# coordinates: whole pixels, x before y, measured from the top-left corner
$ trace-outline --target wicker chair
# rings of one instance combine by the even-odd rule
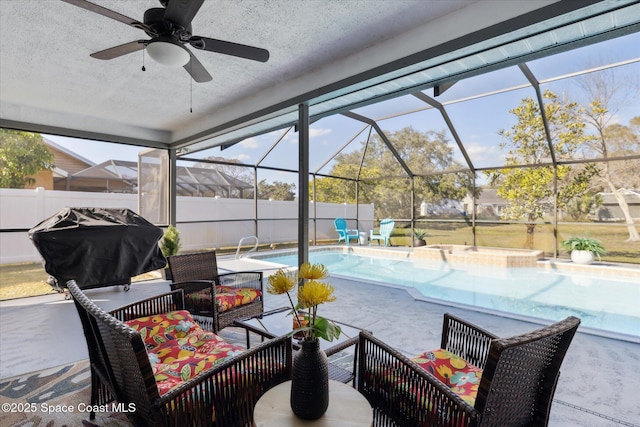
[[[288,336],[268,341],[224,361],[210,369],[204,371],[160,396],[144,342],[139,332],[129,327],[123,322],[140,317],[156,315],[183,308],[183,292],[179,290],[134,303],[108,313],[97,306],[83,293],[73,280],[67,284],[79,314],[87,342],[90,358],[92,382],[91,405],[106,405],[115,401],[117,410],[125,411],[134,426],[251,426],[254,406],[260,396],[276,385],[291,378],[291,341]],[[92,411],[90,418],[96,417]]]
[[[463,400],[454,390],[418,364],[366,332],[360,333],[357,388],[369,401],[374,409],[375,426],[453,426],[457,427],[468,426],[546,426],[559,374],[560,366],[580,322],[578,318],[572,317],[526,334],[503,339],[449,314],[445,314],[441,347],[481,369],[482,373],[474,403]]]
[[[185,306],[203,327],[216,332],[233,323],[234,320],[258,315],[263,313],[264,306],[263,273],[259,271],[237,272],[219,274],[218,271],[215,251],[170,256],[167,258],[173,281],[171,285],[171,290],[182,289],[185,294]],[[229,308],[220,304],[220,299],[224,297],[223,292],[226,289],[220,286],[226,287],[227,291],[231,288],[236,292],[249,291],[257,294],[257,298],[247,303],[239,304]]]

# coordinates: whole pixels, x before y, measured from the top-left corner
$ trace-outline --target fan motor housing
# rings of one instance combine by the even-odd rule
[[[143,22],[154,30],[157,34],[147,33],[149,36],[154,37],[158,35],[169,36],[174,35],[183,43],[188,41],[192,34],[191,31],[191,24],[188,28],[184,28],[175,23],[164,18],[165,12],[165,8],[152,8],[145,11],[143,18]]]

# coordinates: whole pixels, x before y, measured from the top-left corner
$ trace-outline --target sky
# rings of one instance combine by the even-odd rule
[[[495,93],[506,88],[516,88],[528,83],[517,66],[459,81],[436,99],[443,104],[475,167],[487,167],[502,164],[504,156],[499,147],[498,130],[508,128],[515,122],[508,110],[517,106],[523,97],[536,97],[531,87]],[[640,81],[640,32],[627,36],[527,63],[534,75],[542,82],[541,90],[550,89],[560,95],[575,99],[581,98],[576,77],[544,82],[559,76],[566,76],[586,68],[593,68],[606,64],[632,60],[636,62],[612,69],[617,81],[636,85],[635,96],[629,96],[617,112],[615,119],[625,125],[631,117],[640,115]],[[279,138],[283,139],[260,164],[291,169],[297,169],[297,132],[280,130],[247,139],[224,151],[217,148],[190,154],[189,158],[211,156],[237,159],[248,164],[256,164]],[[395,131],[409,125],[420,131],[437,130],[449,131],[440,113],[416,98],[409,95],[358,109],[353,111],[371,118],[378,119],[404,111],[422,110],[415,113],[378,121],[384,131]],[[352,138],[366,127],[361,123],[338,115],[315,122],[310,129],[310,170],[315,172]],[[135,161],[141,148],[118,144],[111,144],[47,135],[56,143],[98,164],[110,159]],[[275,180],[297,183],[296,174],[269,171],[260,173],[259,179]],[[464,159],[449,132],[449,137],[455,160],[464,164]],[[367,130],[357,137],[347,150],[355,149],[369,135]],[[319,171],[327,174],[331,164]],[[432,97],[432,88],[423,92]]]

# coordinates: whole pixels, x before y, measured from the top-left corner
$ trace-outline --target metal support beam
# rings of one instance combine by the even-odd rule
[[[469,167],[471,171],[475,173],[475,169],[471,160],[454,126],[450,119],[446,110],[442,104],[434,99],[426,95],[422,92],[417,92],[412,94],[420,100],[430,105],[435,108],[440,112],[448,127],[456,143]]]
[[[366,125],[354,135],[332,155],[322,164],[313,172],[317,174],[321,170],[334,159],[339,154],[348,146],[363,132],[368,128],[370,128],[370,125]]]
[[[553,237],[554,243],[554,259],[557,258],[558,216],[557,200],[558,198],[558,189],[557,172],[558,166],[552,139],[547,118],[544,101],[538,80],[525,63],[522,63],[517,65],[533,87],[536,93],[537,100],[539,107],[549,151],[553,166],[554,180],[553,182],[554,206]]]
[[[559,218],[558,213],[558,168],[554,166],[554,178],[553,182],[554,190],[554,208],[553,237],[554,243],[553,258],[557,260],[558,252],[558,222]]]
[[[177,150],[171,149],[169,151],[169,193],[168,191],[169,199],[169,211],[168,213],[169,221],[168,221],[170,225],[176,225],[177,215],[176,216],[177,209],[176,205],[177,201]]]
[[[253,196],[254,216],[254,234],[256,237],[259,236],[259,223],[258,218],[259,214],[258,203],[259,198],[258,189],[258,167],[254,165],[253,172],[253,184],[254,192]],[[271,244],[272,242],[268,242]]]
[[[314,246],[317,245],[317,213],[318,215],[317,208],[317,198],[316,177],[314,173],[312,176],[312,196],[311,200],[313,201],[313,230],[312,242]]]
[[[387,137],[379,126],[376,121],[367,117],[349,111],[341,114],[345,116],[368,124],[372,126],[376,131],[378,135],[404,170],[407,175],[412,178],[414,175],[411,170],[401,157],[395,148],[395,147]]]
[[[299,168],[298,201],[298,266],[304,263],[308,262],[309,242],[309,139],[309,108],[308,104],[300,104],[298,109],[299,113],[298,127],[299,141]]]
[[[552,141],[545,109],[545,105],[540,87],[539,82],[525,63],[518,64],[518,66],[530,83],[536,92],[537,100],[540,110],[542,120],[550,154],[554,168],[557,168],[557,163]]]
[[[411,213],[410,217],[411,223],[411,242],[413,242],[413,234],[415,230],[416,215],[415,214],[416,210],[415,189],[415,177],[411,177],[411,196],[410,194]]]
[[[477,246],[476,220],[477,216],[477,193],[476,189],[477,189],[476,183],[477,173],[473,173],[473,181],[472,188],[473,186],[472,209],[472,246]]]

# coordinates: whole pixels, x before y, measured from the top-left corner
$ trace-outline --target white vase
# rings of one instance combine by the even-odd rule
[[[573,250],[571,253],[571,258],[574,263],[579,264],[588,265],[594,263],[594,256],[591,251],[583,250]]]

